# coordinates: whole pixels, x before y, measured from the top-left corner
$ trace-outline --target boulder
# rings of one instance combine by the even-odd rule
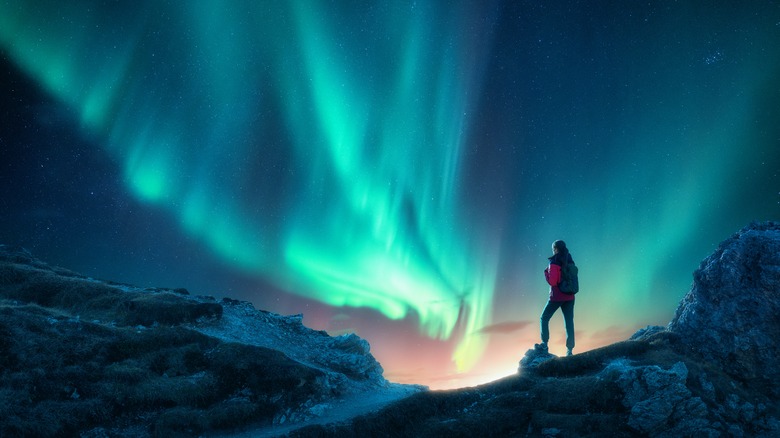
[[[342,372],[350,377],[380,382],[384,380],[382,376],[383,370],[380,364],[370,353],[370,345],[367,341],[354,334],[344,334],[344,335],[333,337],[328,344],[329,348],[326,352],[329,356],[327,361],[332,368]]]
[[[558,357],[550,353],[546,349],[534,348],[535,349],[530,349],[525,353],[524,357],[520,360],[519,365],[518,372],[521,372],[523,370],[531,370],[537,368],[540,364],[549,360]]]
[[[651,326],[649,325],[644,328],[641,328],[630,337],[629,340],[645,340],[649,339],[658,333],[666,332],[666,328],[661,326]]]
[[[673,318],[668,327],[670,331],[679,335],[681,341],[691,352],[717,364],[734,378],[765,388],[776,396],[780,396],[780,334],[780,248],[780,223],[776,222],[752,223],[720,244],[716,251],[704,260],[694,275],[693,287],[680,303]]]
[[[707,419],[708,410],[706,404],[698,397],[694,397],[687,387],[688,370],[684,362],[677,362],[668,370],[655,365],[635,366],[625,359],[617,359],[608,364],[599,376],[600,380],[613,381],[622,392],[622,404],[630,410],[628,426],[641,433],[661,437],[694,436],[717,436],[716,430],[712,427]]]

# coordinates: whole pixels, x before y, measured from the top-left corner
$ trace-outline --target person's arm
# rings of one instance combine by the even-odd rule
[[[559,265],[551,263],[545,271],[545,277],[549,285],[553,286],[557,286],[560,281],[561,273],[561,268]]]

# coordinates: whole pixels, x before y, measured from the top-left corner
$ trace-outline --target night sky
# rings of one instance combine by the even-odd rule
[[[17,0],[0,2],[0,243],[23,245],[39,258],[89,276],[143,286],[184,287],[194,294],[249,300],[258,308],[285,314],[303,313],[306,326],[336,334],[354,332],[367,339],[390,380],[444,388],[471,385],[512,373],[525,351],[538,341],[538,317],[548,297],[543,273],[553,240],[565,239],[581,272],[576,307],[577,353],[629,337],[639,327],[666,324],[693,280],[691,274],[718,243],[753,220],[780,220],[780,3],[776,1],[411,1],[141,1],[125,2]],[[564,354],[562,316],[551,320],[551,352]]]

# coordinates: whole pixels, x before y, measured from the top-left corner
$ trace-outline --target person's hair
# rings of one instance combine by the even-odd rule
[[[553,242],[553,248],[558,249],[558,260],[561,262],[561,266],[567,265],[569,258],[569,252],[564,241],[562,240],[557,240]]]

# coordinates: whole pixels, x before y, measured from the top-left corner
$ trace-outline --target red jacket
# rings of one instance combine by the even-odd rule
[[[544,272],[546,280],[550,286],[550,290],[549,297],[550,301],[572,301],[576,298],[574,295],[566,294],[560,291],[558,287],[561,277],[561,266],[555,263],[551,262],[548,267]]]

